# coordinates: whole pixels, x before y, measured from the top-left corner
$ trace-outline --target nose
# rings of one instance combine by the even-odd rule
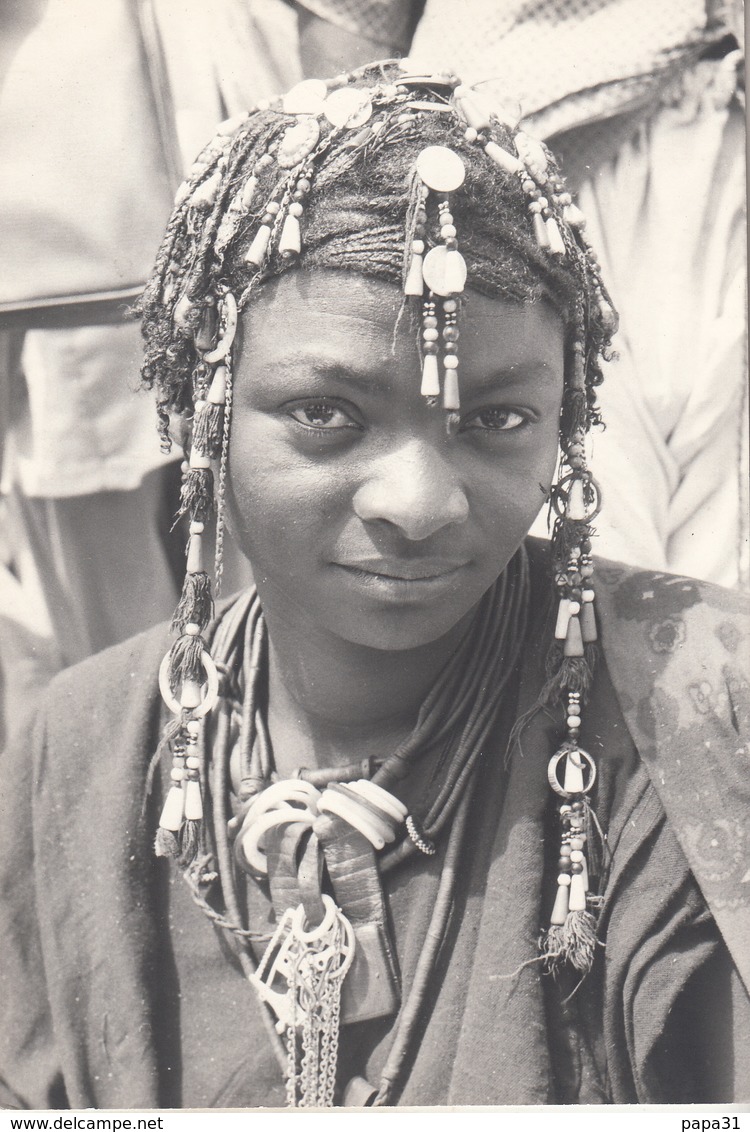
[[[469,513],[468,499],[451,465],[440,452],[428,443],[414,439],[375,460],[369,469],[369,473],[355,493],[353,503],[355,514],[365,522],[386,522],[397,528],[407,538],[414,541],[426,539],[448,525],[464,523]]]

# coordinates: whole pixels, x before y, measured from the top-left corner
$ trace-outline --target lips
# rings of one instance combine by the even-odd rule
[[[397,582],[429,582],[451,576],[467,564],[462,561],[430,558],[407,560],[377,558],[335,563],[342,569],[358,575],[369,575],[375,578],[381,578]]]

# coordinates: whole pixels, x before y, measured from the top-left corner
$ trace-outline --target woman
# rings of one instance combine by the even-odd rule
[[[2,1030],[10,1104],[114,1107],[708,1101],[747,1098],[747,913],[746,787],[738,771],[748,751],[737,598],[691,581],[606,565],[595,574],[590,542],[600,497],[586,462],[586,432],[597,421],[596,388],[615,319],[597,265],[550,155],[531,138],[492,117],[449,75],[413,76],[385,63],[326,83],[299,84],[281,102],[222,128],[181,191],[143,304],[146,384],[156,386],[164,437],[178,414],[189,425],[181,507],[190,524],[186,580],[167,656],[162,628],[56,679],[30,758],[20,752],[3,856],[12,926],[4,930],[8,1015]],[[201,545],[216,501],[220,560],[224,516],[252,565],[258,588],[214,609]],[[524,537],[546,495],[555,520],[551,549]]]

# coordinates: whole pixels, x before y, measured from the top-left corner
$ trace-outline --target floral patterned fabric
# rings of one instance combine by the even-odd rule
[[[672,828],[737,965],[750,989],[750,682],[750,628],[746,614],[747,600],[739,594],[683,577],[640,571],[609,564],[598,568],[598,592],[602,613],[604,652],[622,712]]]

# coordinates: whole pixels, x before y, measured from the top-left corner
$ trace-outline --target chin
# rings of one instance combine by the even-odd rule
[[[349,617],[337,618],[336,624],[331,626],[331,632],[351,644],[380,651],[403,652],[430,645],[446,636],[470,613],[476,603],[468,607],[464,603],[458,608],[425,611],[417,608],[398,607],[376,610],[358,610]]]

